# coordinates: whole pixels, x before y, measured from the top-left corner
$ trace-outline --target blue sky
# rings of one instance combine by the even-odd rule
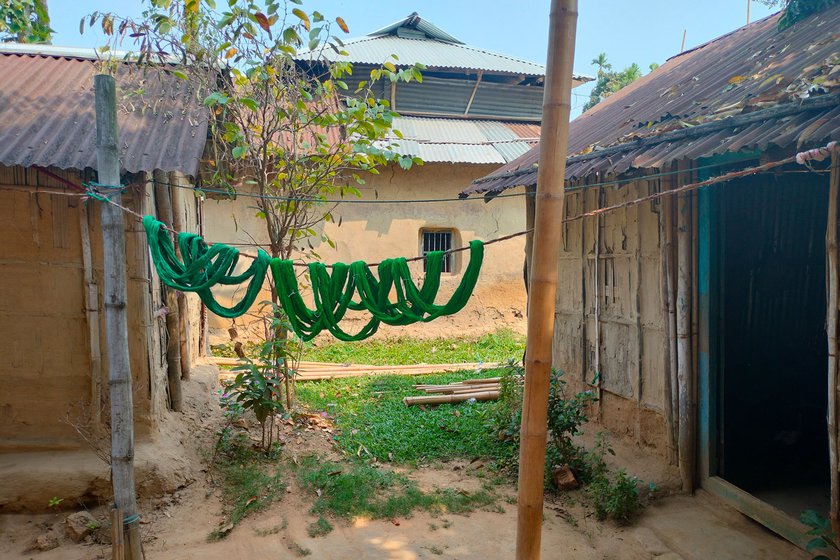
[[[661,63],[679,52],[684,30],[686,34],[686,49],[695,46],[746,24],[747,0],[580,0],[575,67],[576,73],[594,75],[595,70],[589,63],[599,52],[605,52],[610,62],[619,69],[636,61],[645,72],[651,62]],[[414,11],[461,40],[471,45],[541,63],[546,61],[549,0],[520,0],[516,2],[496,0],[468,1],[458,0],[303,0],[307,11],[318,10],[329,17],[341,16],[347,21],[352,36],[362,35],[400,19]],[[55,45],[96,47],[104,43],[100,34],[87,32],[80,36],[79,23],[81,17],[94,11],[110,11],[123,15],[140,16],[143,0],[50,0],[50,8],[53,28],[58,32],[53,41]],[[583,86],[575,90],[573,117],[578,114],[591,86]],[[773,12],[760,2],[751,1],[752,22]]]

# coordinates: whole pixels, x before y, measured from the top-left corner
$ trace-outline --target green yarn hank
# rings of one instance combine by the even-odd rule
[[[304,341],[311,340],[325,330],[341,341],[359,341],[374,335],[382,323],[394,326],[404,326],[419,322],[426,322],[461,311],[473,293],[484,260],[484,244],[478,240],[471,241],[469,263],[453,295],[442,305],[434,303],[440,290],[444,253],[436,250],[427,254],[426,270],[421,287],[414,284],[406,258],[385,259],[378,266],[376,275],[364,261],[334,264],[331,271],[322,263],[310,263],[308,268],[315,309],[310,309],[302,297],[293,261],[271,258],[262,249],[248,268],[239,274],[235,272],[240,257],[239,250],[224,244],[208,245],[199,235],[184,233],[177,235],[178,252],[163,224],[150,215],[143,219],[153,261],[163,284],[178,290],[197,293],[210,311],[224,318],[235,318],[245,313],[256,301],[268,270],[272,274],[278,298],[296,335]],[[238,303],[229,307],[221,305],[212,294],[211,288],[216,285],[239,285],[247,282],[245,293]],[[371,316],[356,334],[347,333],[340,325],[348,311],[367,311]],[[392,292],[396,294],[396,301],[391,300]]]

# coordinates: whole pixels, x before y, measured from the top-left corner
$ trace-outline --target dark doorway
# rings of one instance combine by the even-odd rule
[[[718,340],[719,363],[718,476],[795,517],[808,508],[826,513],[829,501],[829,465],[826,423],[827,381],[827,359],[825,325],[825,237],[828,179],[815,173],[762,174],[733,181],[719,190],[720,227],[719,260],[720,266]]]

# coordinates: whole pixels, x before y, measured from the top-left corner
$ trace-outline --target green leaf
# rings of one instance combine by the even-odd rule
[[[248,97],[246,97],[239,100],[241,104],[249,108],[249,109],[253,111],[257,111],[258,110],[258,106],[257,102],[253,99]]]
[[[806,551],[811,551],[815,549],[822,548],[827,548],[828,544],[825,539],[821,537],[818,537],[813,539],[808,542],[805,548]]]
[[[808,509],[802,512],[800,516],[800,521],[804,524],[811,527],[826,530],[828,529],[828,520],[813,510]]]
[[[213,10],[217,7],[216,6],[215,0],[204,0],[208,7],[212,10]]]
[[[183,72],[182,71],[172,70],[170,73],[174,76],[182,80],[187,80],[188,76]]]
[[[242,146],[238,146],[234,148],[233,147],[232,154],[235,159],[239,159],[243,157],[245,155],[246,151],[246,147]]]

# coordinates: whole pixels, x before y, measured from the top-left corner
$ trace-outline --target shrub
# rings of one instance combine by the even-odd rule
[[[620,468],[615,474],[612,482],[606,474],[598,475],[589,485],[589,492],[592,497],[596,515],[599,520],[603,520],[609,518],[623,524],[628,523],[640,506],[637,477],[627,475],[624,470]]]

